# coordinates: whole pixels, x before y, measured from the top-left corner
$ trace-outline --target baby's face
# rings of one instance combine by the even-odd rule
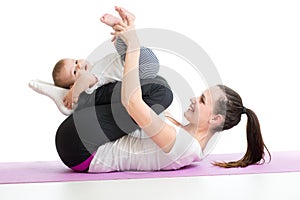
[[[73,59],[64,59],[64,67],[61,72],[61,76],[62,80],[65,80],[65,84],[70,86],[71,87],[74,83],[79,70],[83,70],[86,71],[89,69],[89,65],[87,61],[86,63],[86,60],[80,59],[79,60]]]

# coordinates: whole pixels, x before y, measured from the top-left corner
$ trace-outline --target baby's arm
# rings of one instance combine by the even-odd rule
[[[82,71],[76,80],[73,86],[72,87],[66,95],[63,100],[64,101],[64,105],[69,109],[72,109],[72,105],[73,103],[77,103],[79,96],[82,92],[94,85],[96,82],[97,84],[97,78],[92,74],[88,72],[84,71]]]

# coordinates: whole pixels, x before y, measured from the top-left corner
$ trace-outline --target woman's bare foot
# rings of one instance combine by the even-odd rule
[[[112,27],[121,21],[122,20],[110,14],[104,14],[100,19],[101,22],[104,23],[109,26]]]
[[[115,6],[115,10],[117,11],[124,22],[126,21],[126,16],[127,18],[127,19],[133,22],[134,20],[135,22],[135,15],[125,9],[121,7]]]

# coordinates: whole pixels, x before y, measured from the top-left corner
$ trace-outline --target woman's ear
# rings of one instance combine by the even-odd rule
[[[222,124],[224,120],[224,116],[220,114],[216,114],[218,115],[213,115],[211,119],[210,120],[210,124],[217,125],[221,125]]]

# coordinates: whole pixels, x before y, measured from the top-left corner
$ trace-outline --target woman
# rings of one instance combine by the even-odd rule
[[[118,7],[116,8],[124,22],[120,22],[114,26],[114,36],[119,37],[127,44],[128,48],[126,55],[122,84],[116,84],[118,89],[116,93],[122,104],[118,106],[118,114],[125,116],[124,120],[129,123],[132,118],[138,126],[132,126],[124,131],[115,121],[113,114],[115,109],[113,105],[120,103],[109,99],[94,107],[89,107],[80,110],[63,122],[57,133],[56,142],[60,156],[66,165],[76,171],[101,172],[131,170],[167,170],[180,168],[203,158],[203,152],[209,141],[216,132],[229,129],[238,124],[242,114],[246,114],[248,118],[247,125],[247,151],[244,157],[237,162],[221,163],[217,162],[213,164],[222,167],[244,167],[264,161],[264,151],[265,145],[263,141],[258,120],[255,114],[252,110],[245,108],[239,95],[231,89],[222,85],[215,86],[208,89],[199,97],[191,99],[191,105],[184,115],[189,122],[187,125],[181,125],[169,116],[157,115],[163,110],[170,105],[170,98],[158,98],[154,101],[148,102],[147,98],[156,97],[156,90],[150,90],[149,95],[145,95],[145,85],[139,80],[138,63],[140,54],[139,47],[139,42],[134,29],[134,20],[126,10]],[[155,83],[151,82],[151,89],[155,85],[163,89],[165,96],[172,96],[166,82]],[[66,137],[66,133],[72,133],[84,132],[78,137],[75,142],[70,140],[73,135]],[[102,128],[111,131],[104,131],[106,138],[97,132],[99,123]],[[153,109],[157,103],[161,103],[161,99],[165,99],[165,105],[161,104],[159,112]],[[67,145],[72,148],[67,156],[63,155]],[[96,120],[90,120],[92,111],[96,110]],[[101,88],[104,92],[111,89],[107,87]],[[113,97],[114,92],[108,91],[107,94]],[[70,158],[77,162],[69,163]],[[78,153],[74,152],[74,147],[78,149]],[[110,117],[104,118],[108,112]],[[131,117],[126,117],[127,112]],[[139,127],[143,130],[135,129]]]

